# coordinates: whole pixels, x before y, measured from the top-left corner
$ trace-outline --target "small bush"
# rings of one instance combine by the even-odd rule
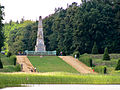
[[[9,52],[7,53],[7,57],[9,57],[13,54],[10,52]]]
[[[97,67],[93,67],[94,71],[102,74],[106,74],[107,73],[107,69],[106,66],[95,66]]]
[[[79,60],[85,64],[90,67],[92,67],[92,59],[86,54],[84,54],[80,56]]]
[[[115,69],[116,70],[120,70],[120,60],[118,60],[118,63]]]
[[[92,49],[92,54],[98,54],[98,51],[97,46],[95,41]]]
[[[110,57],[108,53],[108,48],[106,47],[104,51],[103,60],[110,60]]]
[[[73,54],[73,56],[74,58],[76,54],[78,59],[80,55],[79,51],[75,51]]]
[[[16,66],[16,56],[12,56],[11,55],[10,60],[14,66],[15,64]]]
[[[0,60],[0,68],[3,68],[3,65],[1,59]]]

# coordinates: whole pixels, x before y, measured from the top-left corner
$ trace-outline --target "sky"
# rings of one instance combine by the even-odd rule
[[[15,21],[19,20],[20,22],[21,18],[25,17],[23,18],[26,20],[34,20],[32,21],[38,20],[39,16],[43,16],[41,17],[43,18],[47,16],[49,16],[49,15],[54,13],[55,8],[62,7],[65,9],[67,6],[68,3],[69,5],[73,3],[71,2],[77,2],[79,5],[81,2],[81,0],[0,0],[1,5],[5,6],[4,12],[5,12],[4,22],[9,22],[10,20]]]

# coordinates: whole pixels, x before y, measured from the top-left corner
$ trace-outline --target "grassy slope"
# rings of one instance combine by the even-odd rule
[[[37,71],[42,72],[67,72],[76,73],[80,73],[77,71],[73,68],[71,68],[73,67],[69,65],[58,57],[56,56],[47,56],[40,58],[40,56],[28,56],[28,57],[30,61],[33,65],[33,66],[37,68]]]
[[[67,73],[42,73],[36,74],[16,73],[18,74],[14,73],[0,73],[0,88],[11,86],[18,86],[20,84],[120,84],[120,79],[119,75],[114,75],[116,76],[112,75],[78,75]]]

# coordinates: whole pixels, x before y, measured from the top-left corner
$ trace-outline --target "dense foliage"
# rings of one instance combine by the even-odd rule
[[[0,50],[1,52],[1,48],[4,44],[4,40],[3,27],[3,22],[2,24],[3,19],[4,11],[3,13],[4,8],[3,5],[2,7],[0,3]]]
[[[16,58],[17,60],[16,56],[10,56],[10,58],[9,58],[13,65],[16,65]]]
[[[83,62],[85,64],[90,67],[92,67],[92,58],[88,57],[90,56],[86,54],[84,54],[80,56],[79,61]]]
[[[98,43],[97,44],[98,49],[99,53],[103,53],[105,47],[108,47],[110,53],[120,53],[120,27],[119,29],[120,23],[120,5],[112,0],[110,3],[110,1],[98,0],[91,0],[87,2],[84,1],[86,0],[83,0],[83,3],[79,5],[76,4],[78,3],[72,3],[72,5],[69,5],[67,9],[58,8],[53,15],[50,16],[45,18],[43,22],[44,28],[45,39],[45,43],[47,47],[47,50],[56,50],[65,52],[67,54],[73,53],[74,51],[78,51],[82,54],[83,53],[91,53],[94,42]]]
[[[62,51],[65,55],[71,54],[75,51],[79,51],[81,53],[79,54],[87,53],[91,53],[94,42],[98,43],[97,44],[99,54],[104,52],[104,48],[107,47],[109,48],[109,53],[120,53],[120,6],[119,2],[116,1],[118,0],[89,0],[87,3],[86,0],[82,0],[82,4],[78,5],[77,3],[73,3],[70,5],[65,9],[61,8],[55,9],[55,13],[45,18],[44,17],[43,23],[44,33],[44,37],[45,43],[47,50],[57,50],[58,53]],[[30,50],[34,50],[36,41],[37,31],[37,22],[27,21],[22,20],[21,23],[15,22],[17,23],[11,22],[8,23],[10,24],[5,24],[5,35],[6,37],[5,48],[15,54],[19,51]]]
[[[6,48],[6,52],[8,52],[9,49],[9,53],[16,54],[18,54],[19,51],[24,52],[22,51],[29,50],[34,50],[35,45],[36,41],[37,31],[37,22],[34,22],[29,20],[27,21],[23,21],[22,23],[14,22],[10,21],[10,22],[5,24],[4,31],[6,39],[4,48]]]

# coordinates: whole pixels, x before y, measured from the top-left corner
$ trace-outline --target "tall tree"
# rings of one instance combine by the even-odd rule
[[[5,7],[0,5],[0,50],[1,52],[1,48],[4,44],[4,40],[3,27],[3,23],[2,23],[4,12],[3,13],[4,8]]]

